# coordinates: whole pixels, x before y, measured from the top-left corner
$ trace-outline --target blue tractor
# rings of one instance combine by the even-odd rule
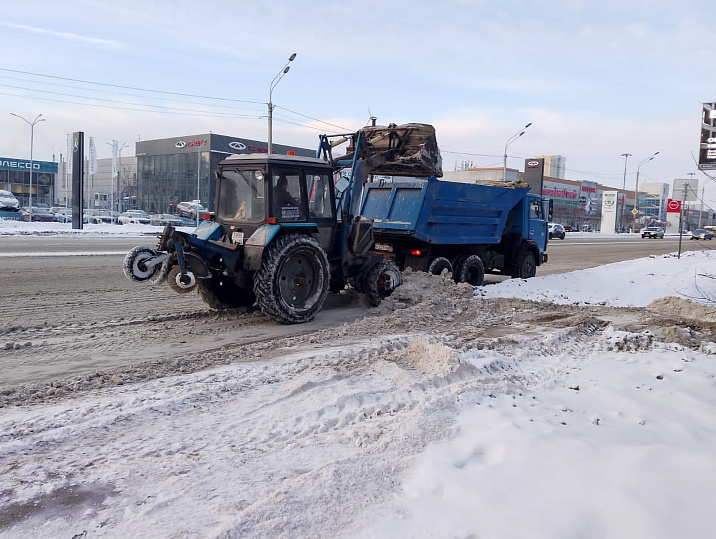
[[[252,154],[232,155],[219,164],[216,176],[214,214],[190,233],[182,232],[167,224],[155,249],[143,246],[135,247],[126,255],[123,268],[126,276],[134,282],[166,283],[179,294],[194,291],[212,308],[225,309],[256,305],[268,316],[281,323],[301,323],[311,321],[321,309],[329,291],[337,292],[349,286],[365,295],[369,304],[376,306],[401,283],[401,273],[394,263],[374,251],[373,222],[360,216],[361,199],[365,184],[373,174],[408,175],[442,175],[441,162],[433,127],[425,124],[397,125],[370,126],[348,135],[322,136],[316,158],[287,155]],[[345,155],[334,158],[333,149],[349,142]]]

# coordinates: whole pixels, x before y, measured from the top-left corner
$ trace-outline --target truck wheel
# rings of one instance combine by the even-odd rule
[[[210,307],[217,310],[224,310],[253,305],[255,298],[253,291],[243,289],[238,286],[227,276],[219,275],[221,276],[202,279],[197,279],[197,285],[198,293],[202,300]]]
[[[322,307],[328,293],[329,277],[329,263],[325,253],[317,241],[307,236],[291,234],[279,238],[264,250],[262,265],[255,277],[254,290],[259,305],[264,314],[281,323],[301,323],[311,321]]]
[[[447,269],[449,273],[453,274],[453,266],[447,258],[443,257],[438,257],[433,260],[429,266],[428,273],[435,275],[442,275],[443,270]]]
[[[455,257],[451,262],[453,270],[453,278],[456,283],[460,282],[459,277],[460,271],[461,273],[462,266],[467,258],[468,255],[462,254]]]
[[[534,277],[536,274],[536,261],[535,257],[533,253],[529,251],[523,251],[520,257],[517,268],[517,274],[512,276],[515,277],[525,279]]]
[[[457,282],[465,282],[473,286],[482,286],[484,282],[485,271],[483,263],[481,259],[478,255],[469,255],[456,272],[458,273],[458,278]]]
[[[377,307],[383,299],[391,295],[394,290],[402,284],[402,275],[398,267],[393,263],[388,260],[383,259],[372,267],[365,276],[363,282],[363,290],[369,305],[373,307]]]
[[[123,270],[126,277],[135,282],[145,282],[151,279],[160,268],[155,266],[149,268],[144,264],[148,261],[157,256],[154,250],[145,246],[137,246],[130,250],[125,257],[123,265]]]

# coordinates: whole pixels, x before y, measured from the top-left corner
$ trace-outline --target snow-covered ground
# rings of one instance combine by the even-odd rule
[[[256,346],[250,355],[222,350],[225,365],[205,371],[106,389],[47,404],[0,408],[0,537],[211,537],[584,538],[705,539],[715,536],[710,509],[716,494],[716,345],[709,340],[716,322],[712,303],[716,255],[711,251],[697,251],[612,264],[598,268],[525,280],[515,279],[473,290],[437,277],[414,281],[408,275],[404,296],[422,289],[423,310],[402,309],[276,349]],[[551,330],[510,324],[501,336],[488,337],[470,312],[492,309],[488,315],[509,320],[513,305],[489,303],[496,298],[517,298],[546,303],[615,307],[603,316],[555,322]],[[683,320],[674,317],[673,341],[616,321],[630,319],[636,306],[648,314],[655,300],[672,296],[683,306]],[[458,329],[445,333],[420,331],[416,321],[439,308]],[[377,336],[367,330],[383,322],[387,331]],[[700,331],[692,328],[694,319],[703,321]]]

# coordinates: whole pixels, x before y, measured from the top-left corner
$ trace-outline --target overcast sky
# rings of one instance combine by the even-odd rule
[[[46,120],[35,127],[34,158],[48,160],[63,153],[67,134],[77,130],[95,138],[100,158],[109,156],[113,138],[129,145],[122,155],[132,155],[135,141],[211,132],[264,141],[267,134],[266,105],[272,80],[296,51],[290,71],[274,88],[274,142],[314,148],[320,132],[350,132],[368,123],[371,113],[381,123],[427,122],[435,125],[446,171],[465,159],[477,166],[501,166],[505,142],[530,121],[534,124],[508,148],[508,166],[523,169],[525,157],[560,154],[567,158],[567,178],[621,187],[624,181],[624,153],[632,153],[627,163],[626,188],[634,188],[637,166],[656,151],[660,155],[640,167],[639,181],[670,182],[694,172],[706,188],[705,201],[716,209],[716,184],[696,169],[702,103],[716,101],[716,71],[713,67],[713,3],[706,0],[601,0],[548,0],[342,1],[200,2],[196,0],[54,1],[31,0],[4,5],[0,29],[0,156],[29,158],[29,126],[8,113],[13,112],[31,120],[41,113]]]

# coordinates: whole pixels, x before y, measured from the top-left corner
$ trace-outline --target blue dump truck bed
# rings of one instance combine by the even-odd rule
[[[369,183],[365,185],[361,215],[374,221],[374,231],[379,234],[403,235],[436,245],[496,244],[500,242],[511,210],[525,198],[529,187],[499,187],[486,185],[441,181],[432,176],[425,180],[407,181],[400,180],[389,183]]]

